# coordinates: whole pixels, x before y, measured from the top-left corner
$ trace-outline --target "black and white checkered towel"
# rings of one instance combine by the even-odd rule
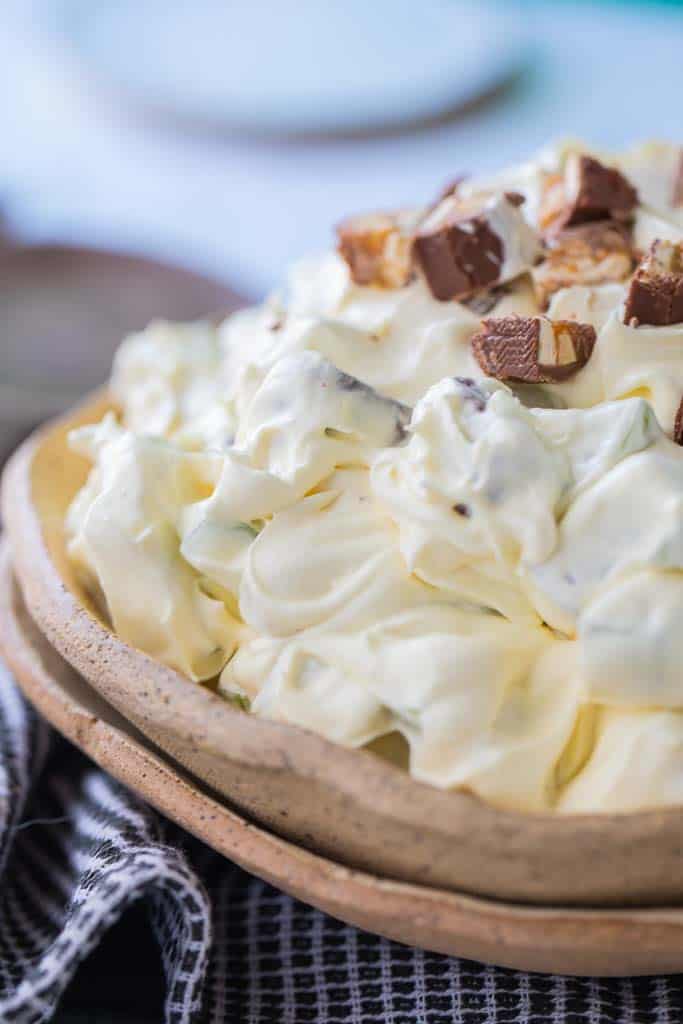
[[[526,1024],[676,1024],[683,1019],[683,977],[626,980],[562,979],[502,970],[408,948],[348,927],[251,877],[163,820],[61,739],[26,704],[6,671],[0,666],[0,1021],[4,1024],[33,1024],[50,1019],[78,966],[126,910],[138,900],[149,910],[149,944],[157,942],[166,984],[165,1019],[168,1024]]]

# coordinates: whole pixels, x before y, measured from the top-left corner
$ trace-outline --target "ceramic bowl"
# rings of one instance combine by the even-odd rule
[[[55,649],[115,708],[146,737],[236,807],[267,828],[340,863],[390,878],[495,898],[533,903],[595,906],[679,903],[683,892],[683,808],[675,808],[628,814],[567,816],[519,813],[498,809],[465,792],[440,790],[419,782],[370,752],[345,749],[301,728],[258,718],[232,707],[206,687],[198,685],[122,642],[100,617],[75,579],[65,552],[64,517],[67,506],[85,478],[89,464],[68,449],[66,438],[71,427],[98,420],[110,404],[103,393],[36,433],[15,453],[4,474],[3,511],[17,577],[30,613]]]
[[[152,747],[126,719],[116,712],[57,654],[29,616],[11,572],[7,549],[0,551],[0,651],[27,697],[58,730],[122,783],[220,853],[292,895],[354,925],[412,945],[525,970],[573,974],[625,975],[678,972],[683,968],[683,908],[619,909],[536,908],[472,897],[450,891],[391,881],[346,867],[304,849],[248,822]]]

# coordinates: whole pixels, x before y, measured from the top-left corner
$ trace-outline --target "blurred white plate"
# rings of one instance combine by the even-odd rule
[[[119,0],[115,4],[90,0],[42,0],[50,24],[98,77],[148,108],[191,121],[261,132],[294,133],[364,131],[437,117],[488,92],[517,70],[525,54],[518,4],[471,0],[349,0],[332,3],[318,0],[194,0],[193,4],[175,0]]]

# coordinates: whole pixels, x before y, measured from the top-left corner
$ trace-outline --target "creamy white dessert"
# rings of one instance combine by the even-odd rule
[[[256,714],[304,726],[346,746],[361,747],[387,735],[415,778],[440,786],[465,788],[500,806],[533,811],[623,811],[683,803],[683,320],[683,248],[683,166],[680,147],[651,143],[621,155],[603,155],[570,141],[493,178],[461,182],[439,203],[420,211],[355,218],[340,228],[341,250],[296,265],[284,292],[217,325],[157,323],[124,341],[115,360],[110,387],[116,412],[72,434],[71,445],[94,464],[66,519],[71,559],[122,639],[198,682],[218,680],[218,693]]]

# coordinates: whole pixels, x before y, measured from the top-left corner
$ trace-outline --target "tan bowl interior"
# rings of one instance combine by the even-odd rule
[[[150,739],[233,804],[273,830],[338,861],[388,877],[498,898],[536,903],[585,905],[647,905],[683,902],[683,809],[675,808],[634,814],[561,817],[501,811],[464,792],[442,791],[420,783],[368,752],[347,750],[300,728],[257,718],[237,710],[211,692],[122,643],[98,617],[74,579],[65,552],[63,525],[65,509],[85,478],[88,464],[68,450],[65,436],[73,426],[99,419],[109,404],[101,394],[33,436],[12,458],[3,480],[3,515],[10,539],[15,570],[31,615],[56,649],[112,705]]]

